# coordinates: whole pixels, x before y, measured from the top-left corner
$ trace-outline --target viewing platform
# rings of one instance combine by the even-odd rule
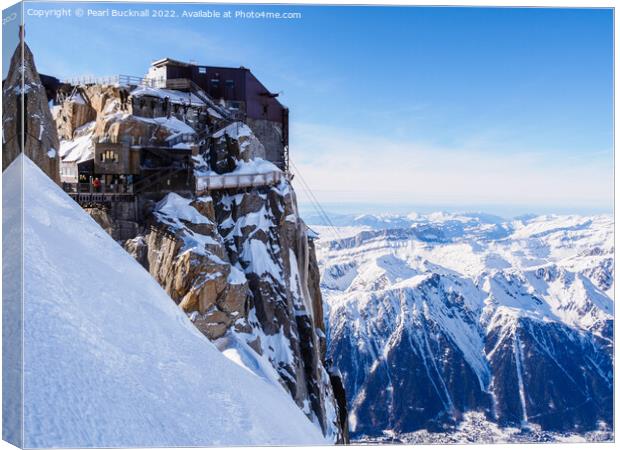
[[[246,173],[237,174],[233,173],[196,176],[196,194],[202,195],[210,191],[217,190],[250,188],[266,186],[272,186],[277,184],[286,176],[280,169],[268,172],[262,173]]]
[[[86,207],[96,205],[110,206],[114,203],[133,202],[136,196],[132,193],[113,193],[91,192],[93,193],[85,192],[68,192],[68,195],[81,206]]]
[[[62,82],[76,86],[83,86],[99,84],[103,85],[122,86],[141,86],[156,87],[158,81],[143,77],[134,76],[130,75],[118,74],[119,75],[103,76],[82,76],[63,79]]]
[[[63,190],[80,205],[95,204],[110,204],[116,202],[130,202],[134,200],[135,196],[133,190],[129,190],[119,185],[108,185],[102,184],[99,189],[95,189],[91,183],[65,183],[62,183]]]

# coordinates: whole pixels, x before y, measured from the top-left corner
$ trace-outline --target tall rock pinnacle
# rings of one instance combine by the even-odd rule
[[[11,59],[8,75],[3,85],[3,155],[2,162],[4,170],[22,151],[34,162],[55,182],[60,183],[58,151],[59,141],[54,121],[49,108],[45,89],[42,83],[35,65],[32,52],[23,40],[23,31],[20,35],[21,41]]]

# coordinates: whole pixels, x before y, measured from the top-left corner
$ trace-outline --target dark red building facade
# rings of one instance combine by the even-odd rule
[[[244,67],[237,68],[206,66],[182,62],[166,58],[152,63],[148,76],[151,79],[165,81],[183,79],[191,80],[215,100],[224,100],[229,108],[238,110],[246,122],[253,130],[266,147],[268,159],[274,162],[284,164],[286,159],[284,155],[288,148],[288,140],[289,110],[277,100],[278,94],[272,92],[263,85],[253,74],[250,70]]]

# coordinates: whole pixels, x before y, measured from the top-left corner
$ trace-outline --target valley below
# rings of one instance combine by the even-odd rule
[[[348,399],[351,439],[361,443],[613,441],[613,381],[614,265],[613,220],[612,216],[527,216],[508,220],[490,215],[437,213],[425,215],[393,216],[335,216],[332,226],[321,225],[318,219],[306,218],[312,229],[321,235],[316,247],[327,320],[328,358],[342,375]]]

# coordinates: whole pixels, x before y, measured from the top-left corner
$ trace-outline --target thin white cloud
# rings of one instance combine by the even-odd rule
[[[525,150],[521,152],[495,152],[432,147],[407,139],[378,136],[327,126],[297,123],[292,132],[291,158],[320,201],[328,203],[339,202],[407,203],[434,205],[457,204],[476,205],[500,204],[507,205],[555,206],[559,208],[611,208],[613,200],[613,162],[610,156],[595,158],[564,158],[541,151]]]

